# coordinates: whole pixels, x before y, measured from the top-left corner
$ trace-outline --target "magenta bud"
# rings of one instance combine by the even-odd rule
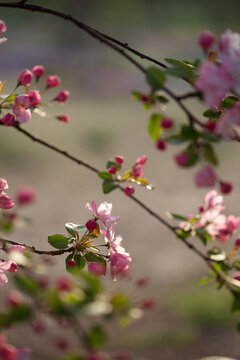
[[[126,186],[124,190],[125,194],[129,196],[129,195],[133,195],[135,192],[135,191],[134,187],[133,187],[129,185],[127,186]]]
[[[214,34],[212,32],[208,31],[203,31],[200,35],[198,41],[199,44],[202,48],[205,51],[209,50],[210,47],[214,44],[215,40],[216,39]]]
[[[229,194],[232,190],[232,184],[230,183],[224,182],[220,182],[220,188],[222,193],[225,194]]]
[[[85,225],[89,232],[90,230],[90,232],[96,230],[98,227],[97,222],[94,220],[91,219],[87,221]]]
[[[157,149],[161,150],[165,150],[166,148],[166,144],[164,140],[160,138],[159,138],[156,143],[156,145]]]
[[[76,265],[76,261],[73,259],[69,259],[67,262],[67,266],[72,267],[74,267]]]
[[[116,164],[117,163],[120,167],[122,165],[124,161],[124,157],[118,155],[118,156],[115,157]]]

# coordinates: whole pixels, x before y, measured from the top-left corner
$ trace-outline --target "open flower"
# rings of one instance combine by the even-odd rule
[[[7,260],[9,261],[4,261],[0,263],[0,286],[1,286],[8,282],[8,280],[4,272],[8,271],[12,272],[16,272],[17,270],[17,266],[13,261]]]
[[[29,109],[30,104],[28,95],[20,95],[15,98],[15,101],[12,107],[12,110],[13,112],[16,116],[16,120],[21,123],[25,123],[30,121],[31,117],[31,112]]]
[[[111,215],[112,209],[112,204],[110,203],[104,202],[102,203],[97,207],[96,201],[93,200],[91,206],[88,202],[85,206],[87,208],[91,211],[92,211],[96,218],[97,217],[105,226],[106,224],[106,222],[115,222],[120,220],[120,217]]]

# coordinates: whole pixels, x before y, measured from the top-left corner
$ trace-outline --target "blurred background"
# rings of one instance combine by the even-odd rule
[[[147,276],[152,280],[145,296],[154,296],[157,300],[157,307],[151,310],[141,319],[127,329],[118,329],[115,336],[109,336],[108,346],[110,350],[120,347],[132,349],[135,359],[150,360],[174,360],[194,360],[204,356],[218,355],[240,358],[239,335],[235,330],[236,318],[229,313],[231,304],[228,293],[215,291],[214,285],[198,286],[198,280],[208,274],[205,264],[181,244],[160,224],[126,197],[120,195],[117,191],[105,196],[101,192],[101,181],[91,172],[32,142],[11,128],[0,127],[0,154],[1,176],[8,180],[10,187],[9,194],[13,195],[17,185],[30,185],[36,189],[38,200],[34,205],[24,210],[24,214],[33,218],[29,227],[17,229],[11,238],[47,249],[47,235],[63,232],[65,222],[84,223],[89,217],[84,205],[92,200],[113,202],[114,214],[122,217],[117,230],[123,235],[124,245],[130,252],[133,259],[131,280],[133,284],[140,276]],[[136,195],[164,217],[167,210],[183,214],[194,213],[203,201],[205,192],[194,187],[193,176],[197,169],[185,170],[177,168],[173,161],[173,155],[181,149],[170,145],[166,152],[157,151],[147,133],[148,113],[131,96],[131,90],[148,91],[142,74],[123,58],[66,21],[47,15],[1,8],[0,18],[9,26],[6,35],[8,41],[1,46],[0,79],[6,81],[5,93],[14,88],[18,74],[25,68],[31,69],[36,64],[44,64],[47,74],[58,74],[62,80],[61,89],[69,89],[71,97],[64,107],[56,104],[48,109],[50,117],[42,118],[36,115],[26,127],[29,131],[70,152],[100,169],[104,169],[106,161],[118,154],[125,157],[126,166],[132,164],[139,155],[146,154],[149,160],[145,167],[145,175],[156,188],[153,193],[138,187]],[[89,25],[120,40],[141,51],[160,60],[167,57],[192,60],[202,55],[196,40],[200,32],[207,29],[219,35],[228,27],[237,33],[240,29],[239,19],[240,1],[233,1],[151,0],[112,1],[108,0],[68,0],[34,0],[30,2],[68,12]],[[226,180],[232,181],[236,190],[225,199],[230,212],[236,215],[240,214],[239,207],[240,184],[237,145],[224,144],[217,147],[221,162],[219,173]],[[58,355],[46,353],[43,345],[47,340],[43,336],[40,341],[35,335],[35,359],[59,359]],[[165,112],[177,122],[184,121],[184,114],[171,103]],[[58,123],[53,116],[64,112],[71,116],[71,124]],[[10,338],[15,345],[24,345],[25,338],[15,331]],[[172,81],[168,84],[178,93],[185,91],[182,82]],[[64,267],[61,260],[56,268],[56,275],[64,273]],[[50,100],[57,92],[51,89],[45,96],[45,100]],[[200,106],[193,103],[196,114],[202,110]],[[115,288],[122,283],[105,285]]]

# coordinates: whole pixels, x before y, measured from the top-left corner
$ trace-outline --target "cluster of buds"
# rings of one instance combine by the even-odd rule
[[[8,184],[6,180],[2,178],[0,178],[0,209],[10,209],[15,205],[12,199],[6,194],[5,190],[9,189],[8,188]]]
[[[108,193],[116,188],[120,187],[121,183],[129,182],[134,184],[141,185],[151,190],[153,187],[146,178],[142,177],[144,176],[143,166],[147,161],[147,156],[145,155],[139,156],[131,167],[131,168],[125,171],[123,175],[120,174],[124,160],[123,156],[117,155],[114,160],[108,161],[106,167],[107,171],[101,171],[97,174],[104,180],[103,185],[103,191],[105,194]],[[126,185],[123,190],[126,195],[130,196],[135,193],[135,188],[130,185]]]
[[[4,83],[0,83],[1,94],[0,111],[5,113],[0,120],[5,126],[11,126],[17,123],[27,123],[31,120],[32,112],[34,112],[42,116],[48,115],[42,111],[42,106],[51,104],[54,101],[58,102],[62,104],[68,99],[69,91],[63,90],[58,93],[49,101],[42,101],[42,97],[49,89],[58,87],[61,82],[60,78],[56,75],[47,76],[45,80],[45,89],[41,95],[38,89],[30,90],[30,88],[34,76],[37,84],[43,76],[45,71],[43,65],[35,65],[32,70],[26,69],[19,74],[16,87],[9,95],[1,95],[2,93]],[[61,122],[66,123],[70,121],[68,114],[61,114],[54,117]],[[22,86],[25,88],[25,92],[19,95],[15,94],[16,90]]]

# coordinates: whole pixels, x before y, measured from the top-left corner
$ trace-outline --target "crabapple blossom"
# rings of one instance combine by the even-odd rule
[[[31,112],[29,108],[30,104],[28,95],[20,95],[15,98],[15,101],[12,107],[12,110],[13,112],[16,116],[16,120],[21,123],[25,123],[30,121],[31,117]]]
[[[35,65],[32,70],[32,72],[35,76],[37,80],[37,82],[40,78],[41,77],[44,75],[44,67],[41,65]]]
[[[30,106],[38,106],[41,102],[41,97],[38,90],[32,90],[34,91],[30,91],[28,92],[29,102]]]
[[[61,103],[63,103],[68,99],[70,92],[66,90],[62,90],[64,91],[59,92],[55,98],[54,100],[59,101]]]
[[[57,287],[59,291],[70,291],[72,287],[72,282],[69,278],[65,276],[62,276],[58,278],[57,283]]]
[[[16,264],[10,260],[6,260],[8,261],[2,261],[0,264],[0,286],[1,286],[8,282],[8,280],[4,272],[8,271],[12,272],[16,272],[18,269]]]
[[[51,75],[47,77],[45,81],[46,83],[47,88],[53,88],[59,86],[61,82],[61,79],[56,75]]]
[[[1,192],[0,195],[0,208],[5,209],[10,209],[15,205],[13,201],[5,192]]]
[[[142,167],[142,165],[138,164],[134,167],[134,168],[131,175],[134,177],[142,177],[144,174]]]
[[[10,113],[6,113],[8,114],[5,114],[1,120],[4,125],[8,126],[12,126],[14,124],[15,120],[15,116]]]
[[[88,266],[88,270],[90,274],[91,273],[97,275],[105,275],[105,269],[103,265],[102,267],[99,263],[95,262],[89,262],[87,266]]]
[[[0,20],[0,34],[4,33],[7,29],[5,22],[2,20]]]
[[[110,258],[110,262],[111,274],[114,281],[116,281],[116,275],[126,271],[127,270],[129,270],[129,264],[132,258],[127,255],[121,253],[115,252],[114,252]]]
[[[107,171],[111,174],[115,174],[117,170],[118,169],[114,166],[112,166],[108,168]]]
[[[216,181],[216,176],[211,166],[207,165],[205,167],[196,173],[195,178],[195,184],[199,187],[210,187],[215,185]]]
[[[16,194],[16,199],[17,203],[21,206],[24,205],[31,203],[35,200],[36,195],[34,190],[30,187],[22,186],[18,188]]]
[[[8,185],[7,180],[6,180],[2,178],[0,178],[0,194],[3,190],[7,190],[8,189]]]
[[[28,85],[31,83],[33,77],[33,73],[28,69],[25,69],[25,70],[21,72],[18,78],[18,83],[21,85],[27,86]]]
[[[231,109],[225,110],[220,117],[218,123],[217,121],[216,126],[215,133],[222,136],[225,140],[231,140],[233,137],[233,130],[234,126],[239,125],[240,125],[240,101],[237,101]]]
[[[107,222],[115,222],[120,220],[121,219],[117,216],[115,216],[111,215],[112,209],[112,204],[110,203],[104,202],[102,203],[97,207],[96,201],[93,200],[91,204],[91,206],[88,202],[85,206],[85,208],[87,208],[93,213],[96,218],[100,219],[101,223],[102,222],[105,226]]]
[[[6,297],[6,301],[7,305],[11,306],[9,307],[14,307],[21,304],[22,302],[23,304],[23,298],[22,294],[15,290],[12,290],[8,292]]]
[[[135,191],[134,187],[133,187],[129,185],[124,188],[124,193],[127,195],[132,195],[136,192]]]
[[[214,43],[216,39],[215,35],[211,32],[207,30],[201,33],[198,40],[199,45],[201,46],[204,51],[210,50],[209,49]]]
[[[60,119],[60,122],[64,123],[68,123],[70,121],[70,117],[66,114],[60,114],[62,115],[58,115],[57,118],[59,121]]]

